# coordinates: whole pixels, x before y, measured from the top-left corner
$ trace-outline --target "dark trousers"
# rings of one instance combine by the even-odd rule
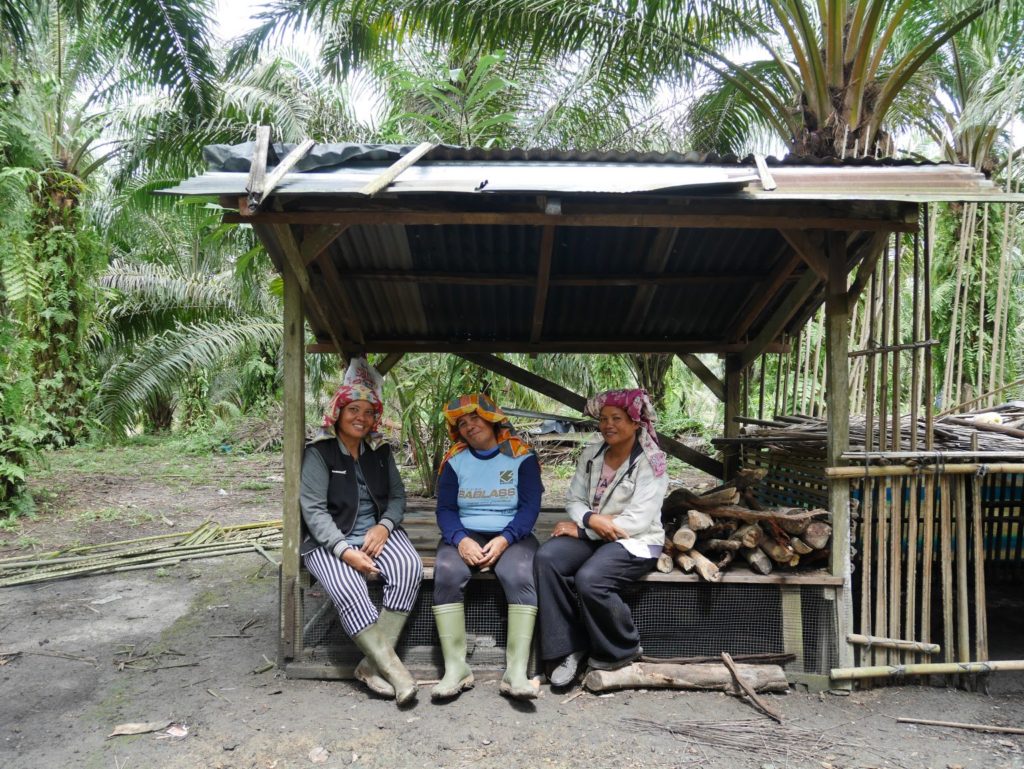
[[[619,544],[562,536],[550,539],[540,547],[534,558],[537,583],[542,660],[556,660],[574,652],[589,650],[590,655],[602,661],[618,661],[635,655],[639,649],[639,636],[629,609],[620,596],[621,590],[653,569],[658,559],[634,557]]]
[[[538,547],[537,539],[531,534],[508,547],[493,566],[493,570],[502,587],[508,604],[537,606],[537,599],[534,581],[533,559]],[[433,600],[435,605],[463,602],[465,588],[473,572],[478,570],[467,565],[459,554],[457,548],[447,544],[442,541],[438,544],[435,562]],[[499,534],[491,533],[469,532],[469,536],[479,544],[483,545]]]

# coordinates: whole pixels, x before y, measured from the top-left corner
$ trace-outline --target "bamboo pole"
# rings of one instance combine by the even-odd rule
[[[892,495],[891,516],[890,559],[891,576],[890,580],[889,635],[898,638],[903,635],[901,624],[901,599],[903,587],[902,572],[902,520],[903,498],[903,478],[898,476],[893,478],[890,486]]]
[[[984,732],[1015,734],[1024,734],[1024,728],[1006,727],[967,723],[942,721],[923,719],[917,719],[900,717],[895,720],[899,723],[917,724],[953,728],[958,728]]]
[[[894,241],[893,268],[893,307],[892,330],[892,346],[897,347],[902,343],[901,328],[901,274],[902,236],[899,232],[893,235]],[[901,422],[900,418],[901,410],[901,352],[896,348],[893,353],[892,368],[892,403],[891,424],[892,450],[898,450],[901,445]]]
[[[888,436],[888,396],[887,392],[889,379],[889,354],[882,354],[880,376],[878,400],[879,424],[879,447],[884,451],[889,449]],[[881,297],[882,303],[882,314],[880,330],[880,347],[888,347],[890,300],[889,271],[890,245],[888,241],[883,252],[881,281],[882,291]],[[900,448],[893,445],[893,449]]]
[[[871,588],[872,579],[873,521],[875,505],[874,501],[876,482],[872,479],[864,479],[861,484],[862,491],[861,522],[861,608],[861,633],[866,636],[870,636],[872,628],[871,613],[871,599],[875,594]],[[874,650],[870,650],[871,662],[875,663]]]
[[[968,584],[967,542],[969,529],[966,496],[966,480],[950,479],[951,484],[955,483],[956,489],[956,596],[957,614],[956,618],[957,636],[957,658],[961,663],[970,660],[970,620]]]
[[[918,641],[882,637],[859,634],[848,634],[847,641],[852,644],[873,647],[883,647],[919,653],[928,655],[940,653],[941,647],[936,644]]]
[[[865,447],[867,451],[872,451],[875,447],[875,402],[876,356],[868,356],[865,393]],[[874,334],[876,317],[877,291],[880,282],[877,278],[877,270],[871,276],[870,310],[868,314],[868,344],[874,340]]]
[[[952,661],[955,657],[953,610],[955,598],[953,588],[953,562],[954,554],[952,542],[951,505],[952,486],[949,475],[940,477],[939,488],[939,509],[940,543],[939,557],[941,576],[941,588],[943,623],[943,645],[946,661]]]
[[[887,619],[888,591],[888,524],[890,519],[891,503],[889,496],[890,489],[887,477],[878,484],[878,508],[876,546],[876,571],[875,614],[874,633],[884,637],[889,635]],[[888,652],[884,651],[876,654],[876,661],[888,664],[889,660]]]
[[[920,489],[919,478],[910,478],[908,485],[907,525],[906,584],[904,634],[912,638],[917,636],[916,619],[918,531],[918,525],[920,509]]]
[[[953,392],[953,385],[954,361],[956,357],[957,337],[956,333],[959,316],[959,310],[963,277],[963,264],[965,256],[967,226],[971,204],[966,204],[963,210],[960,226],[956,267],[956,279],[949,337],[946,354],[943,391],[944,403],[955,403],[958,399]]]
[[[921,373],[920,369],[922,353],[919,349],[913,349],[912,354],[911,397],[911,431],[910,436],[911,450],[916,451],[918,447],[918,429],[919,409],[921,398]],[[913,248],[912,311],[912,338],[916,343],[920,339],[919,334],[921,327],[920,317],[921,307],[920,295],[921,291],[920,272],[919,233],[915,232],[913,236]]]
[[[809,413],[813,416],[820,416],[822,409],[821,396],[824,390],[820,383],[819,363],[824,361],[820,355],[825,336],[824,331],[824,307],[816,315],[818,331],[818,340],[814,347],[814,351],[810,381],[810,409]]]
[[[985,575],[984,524],[985,514],[982,491],[982,481],[980,476],[974,475],[972,487],[972,508],[971,512],[974,576],[975,643],[974,648],[974,658],[980,660],[988,660],[987,616]]]
[[[929,204],[924,204],[925,239],[923,256],[924,300],[923,320],[924,328],[923,336],[927,339],[931,339],[931,245],[935,241],[931,229],[934,225],[930,213]],[[932,347],[924,347],[924,391],[926,434],[926,449],[931,450],[934,445],[934,435],[933,412],[934,397],[932,377]]]
[[[988,248],[989,214],[989,205],[985,204],[983,210],[983,219],[981,253],[981,271],[980,280],[977,341],[978,346],[976,370],[976,381],[977,393],[984,392],[983,376],[985,355],[985,314],[986,304]]]
[[[845,478],[923,475],[931,474],[942,475],[963,475],[981,472],[990,473],[1024,473],[1024,463],[965,463],[961,464],[920,465],[912,467],[904,466],[857,466],[825,467],[825,475],[829,478]]]
[[[959,325],[959,341],[957,349],[957,356],[956,379],[954,386],[956,395],[952,402],[962,400],[963,371],[965,358],[966,342],[966,332],[971,282],[971,273],[970,266],[973,250],[977,216],[977,203],[970,203],[970,224],[966,234],[965,251],[963,263],[963,273],[962,320]]]
[[[900,677],[911,675],[969,674],[1024,670],[1024,660],[1009,660],[1005,661],[983,661],[909,664],[910,665],[880,666],[857,668],[834,668],[830,670],[830,678],[835,681],[889,677]]]
[[[780,391],[782,379],[782,372],[783,356],[777,354],[776,358],[775,375],[775,386],[773,396],[773,415],[778,414],[780,407]]]
[[[920,636],[923,642],[930,641],[931,623],[931,606],[934,536],[934,508],[936,480],[935,476],[924,476],[923,522],[922,563],[922,583],[920,618]]]

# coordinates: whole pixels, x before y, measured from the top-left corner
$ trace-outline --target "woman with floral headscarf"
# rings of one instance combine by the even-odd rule
[[[344,630],[366,656],[355,669],[355,676],[378,694],[395,698],[400,705],[410,701],[416,694],[415,682],[395,653],[394,647],[417,596],[422,574],[422,561],[400,525],[405,512],[405,491],[388,443],[377,432],[383,410],[379,375],[364,359],[354,359],[326,412],[318,436],[305,448],[301,476],[300,504],[305,533],[300,550],[304,564],[331,597]],[[368,595],[367,577],[378,577],[384,582],[383,609],[379,613]]]
[[[539,544],[531,532],[539,513],[542,491],[539,463],[531,450],[514,434],[503,411],[487,396],[479,393],[457,397],[443,410],[453,444],[442,462],[437,491],[437,518],[441,534],[434,571],[434,613],[445,661],[445,675],[432,691],[433,699],[448,699],[473,686],[473,675],[466,661],[464,590],[473,571],[493,568],[508,602],[508,626],[506,650],[506,670],[498,690],[516,699],[534,699],[539,692],[526,673],[537,610],[536,593],[533,578],[533,556]]]
[[[602,439],[584,449],[570,487],[566,509],[571,520],[556,523],[552,538],[541,546],[535,557],[541,628],[541,658],[554,667],[547,679],[555,687],[571,685],[588,654],[590,668],[610,670],[625,666],[640,655],[639,637],[629,609],[620,596],[621,590],[654,568],[665,538],[660,517],[662,502],[667,489],[666,458],[658,446],[653,407],[644,389],[606,391],[588,401],[584,412],[598,419]]]

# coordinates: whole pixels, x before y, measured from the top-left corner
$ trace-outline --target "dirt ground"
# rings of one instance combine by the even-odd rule
[[[788,767],[933,767],[1024,767],[1024,737],[899,724],[896,716],[1024,727],[1024,675],[993,674],[989,694],[918,685],[861,690],[848,695],[797,691],[770,699],[785,717],[781,727],[758,714],[746,701],[720,694],[655,691],[620,692],[604,696],[544,691],[535,704],[511,703],[498,695],[496,682],[482,682],[453,703],[431,704],[426,688],[415,706],[399,710],[391,702],[369,696],[355,683],[288,680],[266,664],[277,656],[277,574],[262,556],[244,555],[190,563],[166,570],[145,570],[0,590],[0,767],[11,769],[66,766],[123,769],[194,767],[281,769],[297,767],[687,767],[777,769]],[[210,517],[224,524],[278,518],[280,507],[280,463],[272,457],[163,458],[157,454],[140,457],[114,453],[63,464],[38,474],[37,489],[47,490],[38,518],[0,532],[0,557],[69,543],[123,539],[192,528]],[[993,658],[1024,658],[1021,636],[1024,598],[1018,589],[994,598],[1001,618],[993,622]],[[117,725],[134,721],[179,728],[129,736],[107,737]]]

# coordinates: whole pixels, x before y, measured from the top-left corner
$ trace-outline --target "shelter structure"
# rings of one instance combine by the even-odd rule
[[[377,367],[386,373],[406,352],[454,353],[579,411],[585,398],[498,357],[498,353],[666,353],[678,355],[725,405],[724,437],[737,436],[741,373],[765,353],[785,351],[791,337],[823,303],[826,311],[827,465],[840,466],[848,446],[850,308],[864,289],[890,234],[918,231],[923,203],[998,199],[1001,192],[971,167],[894,161],[786,162],[671,154],[574,153],[546,150],[496,151],[438,146],[271,145],[265,128],[252,144],[209,148],[212,169],[165,192],[216,197],[227,210],[225,221],[252,226],[284,278],[285,447],[284,548],[281,576],[280,662],[290,676],[344,675],[345,664],[317,658],[307,638],[314,609],[300,565],[299,475],[304,435],[304,352],[387,355]],[[757,624],[758,605],[771,606],[780,626],[764,630],[800,656],[791,678],[823,681],[830,666],[848,667],[854,658],[844,639],[853,629],[849,481],[828,479],[827,498],[835,537],[829,567],[810,577],[735,575],[713,586],[683,578],[661,585],[669,596],[704,589],[726,597],[734,634]],[[707,472],[725,478],[736,467],[737,455],[710,458],[664,435],[665,450]],[[696,356],[699,352],[724,356],[724,377],[715,376]],[[665,625],[657,630],[671,644],[680,632]],[[727,596],[729,588],[763,591]]]

